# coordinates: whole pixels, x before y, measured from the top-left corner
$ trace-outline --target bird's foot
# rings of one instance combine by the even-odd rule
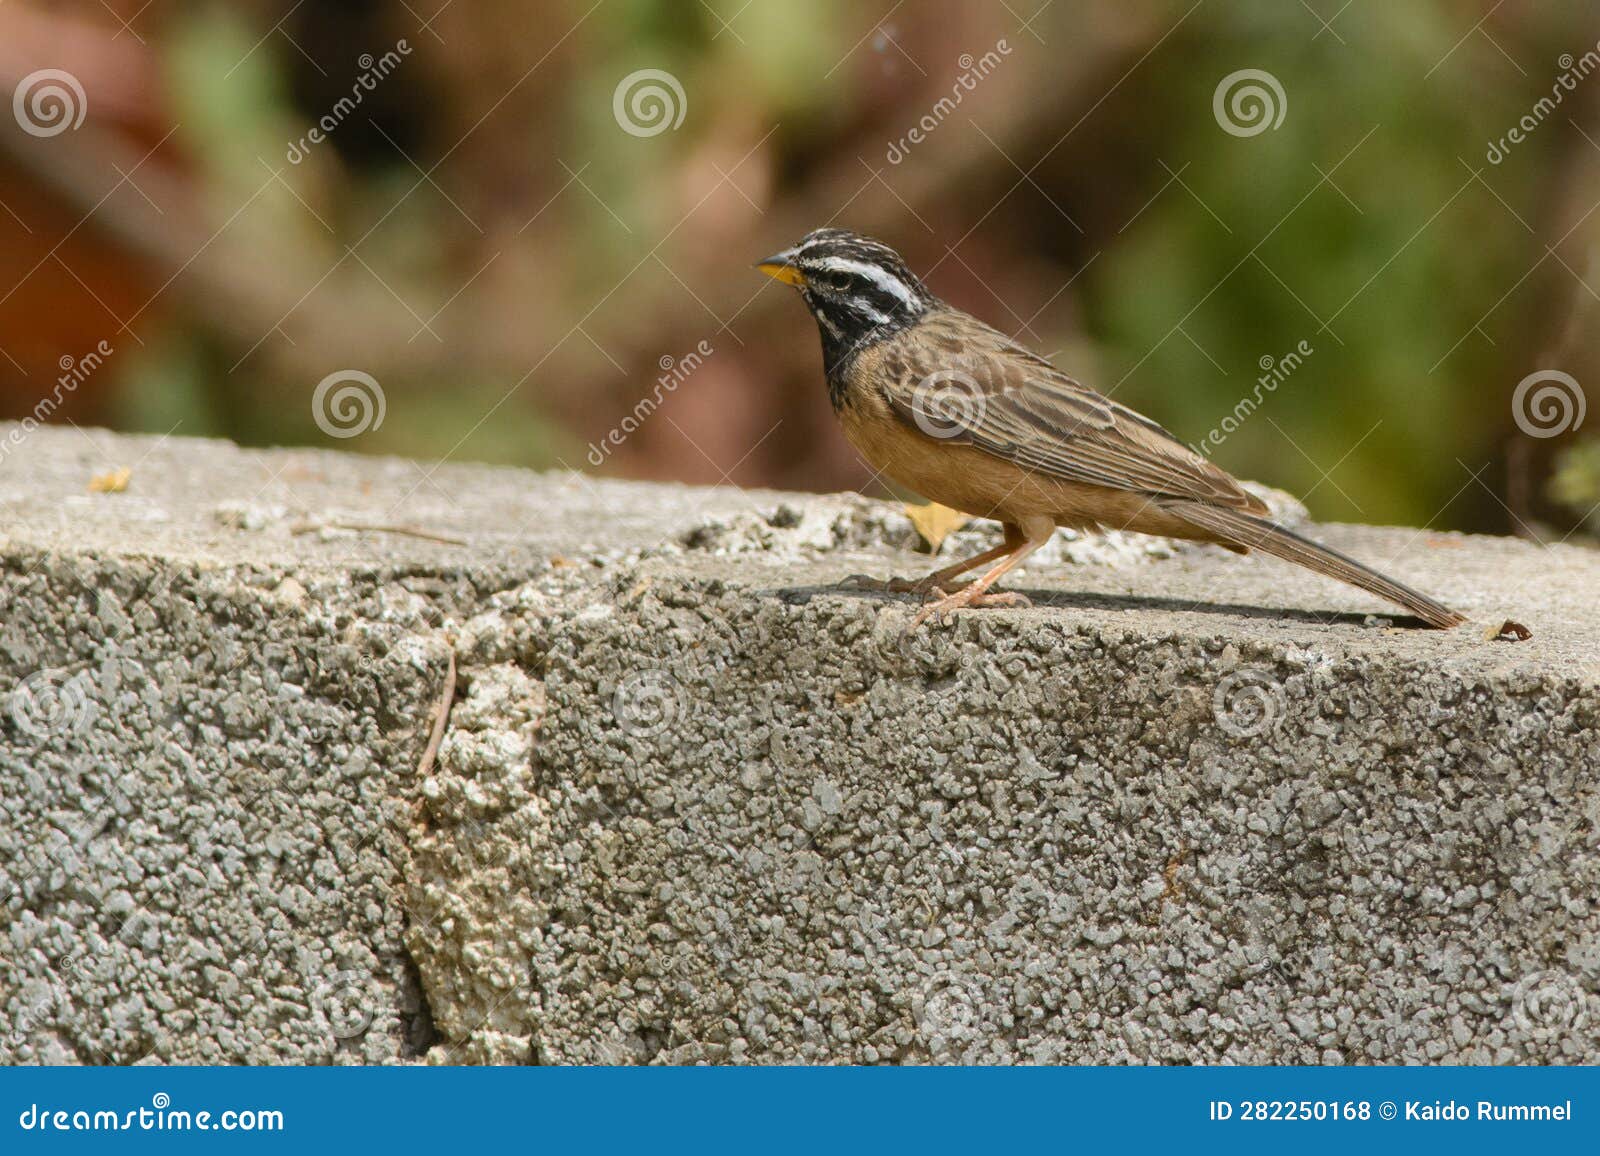
[[[930,579],[911,580],[896,576],[888,579],[880,579],[864,574],[855,574],[847,577],[841,581],[840,586],[845,588],[880,593],[907,593],[925,596],[936,588]]]
[[[956,609],[1005,608],[1027,608],[1033,605],[1025,595],[1010,591],[987,591],[976,588],[976,583],[947,594],[944,590],[934,586],[931,592],[938,600],[921,608],[908,629],[914,630],[931,617],[944,622]]]

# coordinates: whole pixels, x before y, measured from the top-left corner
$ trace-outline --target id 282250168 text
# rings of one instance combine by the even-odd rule
[[[1547,1103],[1506,1103],[1484,1100],[1469,1103],[1452,1099],[1431,1101],[1411,1100],[1399,1103],[1388,1099],[1375,1105],[1369,1100],[1268,1100],[1210,1101],[1209,1120],[1218,1121],[1263,1122],[1385,1121],[1446,1122],[1486,1121],[1507,1122],[1565,1122],[1574,1119],[1571,1100]]]

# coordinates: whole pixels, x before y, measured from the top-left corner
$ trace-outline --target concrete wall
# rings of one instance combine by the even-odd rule
[[[1574,548],[1338,525],[1316,531],[1473,614],[1475,625],[1447,634],[1397,628],[1381,603],[1278,563],[1141,539],[1061,540],[1019,579],[1036,609],[976,612],[908,636],[911,601],[837,589],[849,572],[916,574],[930,566],[897,508],[861,500],[604,483],[577,477],[39,429],[0,466],[0,1050],[8,1062],[612,1062],[773,1061],[1600,1062],[1600,631],[1593,614],[1600,556]],[[85,492],[111,464],[134,469],[125,493]],[[1534,630],[1525,643],[1485,638],[1506,617]],[[447,696],[448,723],[432,760],[424,749]]]

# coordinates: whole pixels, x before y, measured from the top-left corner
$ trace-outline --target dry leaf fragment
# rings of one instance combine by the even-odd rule
[[[131,478],[131,468],[123,467],[104,474],[93,476],[88,484],[88,491],[92,493],[119,493],[125,491]]]
[[[1486,635],[1486,639],[1492,641],[1526,641],[1532,638],[1532,633],[1530,629],[1521,623],[1508,619],[1498,628],[1491,628]]]
[[[929,544],[931,552],[937,553],[943,541],[952,533],[962,528],[972,520],[972,516],[937,503],[918,505],[907,503],[904,507],[906,514],[921,537]]]

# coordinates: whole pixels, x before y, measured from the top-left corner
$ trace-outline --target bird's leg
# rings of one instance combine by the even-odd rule
[[[955,578],[1003,557],[1016,550],[1025,540],[1021,530],[1010,523],[1004,525],[1005,538],[1002,544],[941,569],[912,584],[912,592],[926,595],[947,585]]]
[[[1012,592],[990,592],[990,588],[1003,576],[1050,539],[1055,525],[1049,518],[1037,518],[1017,530],[1020,541],[1012,542],[1010,533],[1003,560],[979,578],[949,595],[935,585],[933,592],[940,600],[922,608],[913,620],[909,629],[914,630],[930,617],[943,617],[959,608],[1006,607],[1026,607],[1032,604],[1023,594]]]
[[[1004,543],[946,567],[916,581],[895,577],[884,580],[860,574],[847,577],[843,582],[853,588],[894,593],[912,593],[925,596],[946,585],[952,580],[972,570],[1003,557],[1017,548],[1024,540],[1021,531],[1015,526],[1006,524]]]

